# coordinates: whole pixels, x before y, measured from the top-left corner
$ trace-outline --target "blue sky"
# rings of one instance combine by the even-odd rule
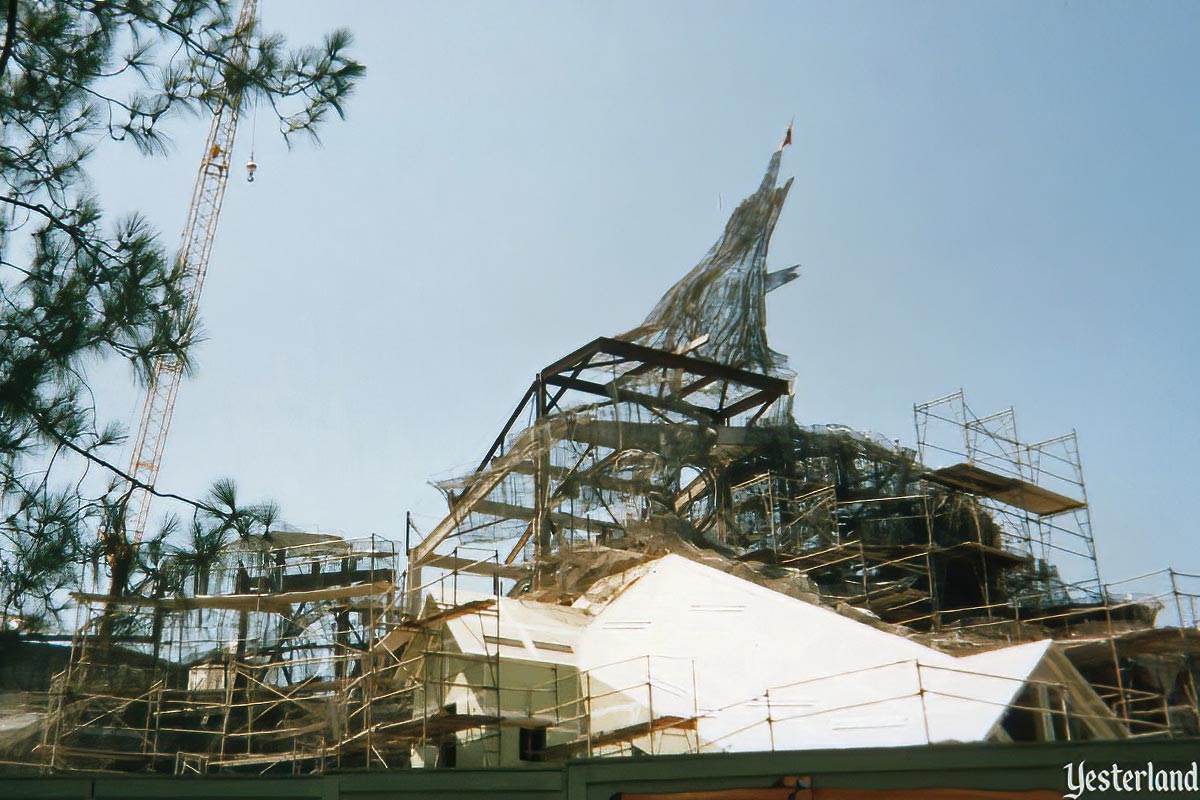
[[[254,147],[259,180],[231,182],[201,308],[208,338],[196,354],[199,370],[182,388],[160,478],[162,488],[198,496],[217,476],[234,476],[247,497],[274,497],[292,522],[351,534],[401,536],[406,509],[427,529],[445,508],[427,482],[477,462],[538,368],[592,338],[632,328],[714,242],[732,205],[754,189],[790,118],[796,130],[781,173],[796,179],[772,243],[772,268],[802,263],[802,278],[770,296],[769,337],[796,369],[795,412],[801,422],[839,422],[913,443],[912,404],[963,387],[980,413],[1015,405],[1024,439],[1078,429],[1104,575],[1112,579],[1172,564],[1199,572],[1190,506],[1200,434],[1196,413],[1200,239],[1200,7],[1194,3],[371,3],[263,2],[264,23],[300,43],[338,25],[352,29],[368,72],[344,122],[323,130],[323,146],[286,149],[263,113],[239,130],[239,164]],[[184,218],[207,121],[181,119],[170,158],[146,160],[107,146],[95,159],[96,186],[110,210],[145,210],[173,247]],[[101,406],[115,419],[130,419],[138,400],[126,370],[103,368]]]

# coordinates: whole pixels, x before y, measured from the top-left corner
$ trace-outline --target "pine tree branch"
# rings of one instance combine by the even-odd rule
[[[174,493],[160,491],[130,474],[86,448],[80,447],[48,423],[43,416],[34,412],[34,416],[44,431],[63,446],[90,461],[106,469],[129,484],[132,489],[142,489],[157,497],[179,501],[220,518],[229,516],[212,506]]]
[[[95,240],[78,227],[66,223],[54,212],[42,204],[30,203],[14,197],[0,195],[0,201],[34,212],[46,219],[50,225],[68,234],[79,247],[90,254],[99,257],[113,257],[113,253],[96,245]]]

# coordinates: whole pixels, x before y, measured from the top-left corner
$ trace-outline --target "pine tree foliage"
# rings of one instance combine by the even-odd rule
[[[88,368],[105,359],[125,359],[145,382],[157,357],[172,356],[187,368],[198,322],[187,315],[180,270],[143,216],[107,217],[86,171],[92,157],[107,148],[125,146],[153,156],[167,152],[170,124],[186,111],[203,118],[227,95],[273,110],[284,137],[313,136],[331,113],[339,116],[364,68],[350,56],[351,35],[339,29],[317,45],[290,49],[281,35],[236,27],[237,4],[215,0],[0,0],[3,46],[0,50],[0,614],[7,625],[36,626],[51,618],[102,528],[123,525],[122,482],[112,459],[120,459],[121,428],[100,421],[88,384]],[[108,491],[89,490],[88,470],[109,472]],[[211,498],[192,504],[206,513],[238,515]],[[229,56],[240,37],[249,37],[247,60],[237,64]],[[124,554],[132,570],[147,564],[147,555]]]

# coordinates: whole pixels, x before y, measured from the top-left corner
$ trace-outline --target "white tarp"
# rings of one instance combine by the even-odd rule
[[[987,739],[1047,655],[1053,643],[1041,641],[958,658],[673,554],[609,579],[606,591],[589,593],[571,608],[502,598],[494,641],[502,658],[564,664],[579,669],[592,700],[592,732],[611,731],[665,717],[697,718],[698,739],[703,750],[742,751],[840,747],[892,746]],[[464,618],[450,622],[452,632],[464,652],[488,652],[477,621]]]

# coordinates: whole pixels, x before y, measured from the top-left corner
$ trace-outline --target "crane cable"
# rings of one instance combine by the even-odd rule
[[[255,160],[256,133],[259,101],[259,96],[257,92],[253,94],[251,116],[251,143],[249,159],[246,164],[247,182],[253,183],[255,179],[255,173],[258,166]],[[262,1],[260,0],[255,9],[255,14],[254,23],[261,26],[262,12]]]

